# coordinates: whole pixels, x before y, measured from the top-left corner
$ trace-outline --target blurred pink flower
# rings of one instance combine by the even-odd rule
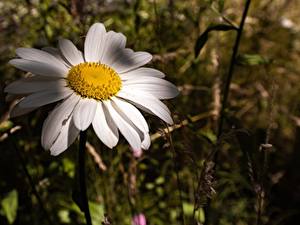
[[[132,219],[132,225],[147,225],[146,220],[146,218],[144,214],[140,213],[141,214],[134,215]]]
[[[142,149],[138,149],[134,150],[133,148],[133,153],[134,157],[139,158],[142,156],[143,152],[143,150]]]

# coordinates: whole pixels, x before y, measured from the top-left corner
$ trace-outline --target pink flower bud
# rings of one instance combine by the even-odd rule
[[[134,215],[132,219],[132,225],[147,225],[145,215],[141,213],[140,214]]]
[[[142,156],[143,152],[143,150],[141,149],[135,149],[137,150],[133,149],[132,148],[134,157],[139,158]]]

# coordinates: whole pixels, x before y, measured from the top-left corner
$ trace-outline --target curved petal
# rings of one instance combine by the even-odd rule
[[[61,90],[55,90],[39,92],[34,93],[26,97],[21,101],[20,102],[19,106],[25,108],[29,108],[42,106],[47,104],[55,102],[65,98],[72,94],[74,92],[70,89],[68,88],[64,88]]]
[[[51,65],[55,65],[55,66],[60,68],[66,73],[69,71],[63,62],[63,60],[57,59],[59,58],[52,56],[54,55],[48,53],[48,52],[37,49],[31,48],[19,48],[16,50],[16,54],[20,57],[24,59],[38,62],[45,63]]]
[[[13,94],[9,94],[9,92],[5,97],[5,101],[8,102],[10,102],[18,98],[18,95]]]
[[[149,133],[144,133],[143,136],[144,134],[143,140],[141,145],[142,149],[148,150],[151,144],[151,139]]]
[[[42,50],[47,52],[55,57],[59,60],[62,61],[65,66],[69,68],[72,66],[64,57],[61,53],[59,49],[58,48],[50,47],[45,47],[43,48],[42,49]]]
[[[144,133],[149,131],[148,125],[145,119],[138,109],[131,104],[121,99],[120,99],[113,97],[112,100],[117,106],[127,117],[138,129]]]
[[[173,121],[170,114],[171,114],[168,108],[160,101],[152,95],[141,91],[135,91],[134,93],[131,91],[125,90],[124,88],[119,92],[118,92],[117,96],[129,101],[136,105],[139,108],[143,110],[151,113],[157,116],[167,123],[169,124],[173,124]]]
[[[148,135],[149,130],[148,125],[146,121],[143,116],[138,109],[137,109],[131,104],[121,99],[120,99],[113,97],[112,100],[114,108],[118,111],[121,116],[126,119],[127,122],[134,128],[135,128],[139,135],[142,141],[141,147],[144,149],[148,149],[150,146],[151,142],[149,134]]]
[[[131,71],[120,74],[121,79],[124,80],[139,79],[137,78],[151,77],[164,78],[165,76],[165,74],[158,70],[152,68],[142,67]]]
[[[134,52],[130,49],[126,49],[119,51],[116,59],[110,66],[116,70],[119,74],[124,73],[137,68],[146,64],[152,59],[152,55],[146,52]]]
[[[78,136],[80,131],[76,128],[71,117],[66,121],[66,122],[61,128],[61,133],[60,131],[59,135],[54,143],[51,147],[50,149],[51,155],[56,156],[60,154],[68,148],[75,140]]]
[[[68,98],[66,99],[59,105],[53,110],[51,112],[48,116],[46,120],[44,122],[42,130],[41,141],[42,146],[46,149],[49,150],[57,138],[61,131],[62,126],[63,127],[73,111],[75,107],[78,103],[81,97],[75,94],[73,94]]]
[[[147,92],[160,99],[168,99],[176,97],[179,93],[179,92],[176,86],[169,82],[165,80],[159,78],[151,77],[140,77],[142,78],[128,80],[123,82],[123,84],[124,88],[128,88],[130,90],[137,90]]]
[[[25,94],[32,93],[40,91],[47,91],[54,90],[58,88],[60,89],[66,86],[67,85],[65,80],[63,79],[48,79],[44,77],[33,76],[33,77],[24,78],[16,81],[8,85],[4,90],[5,92],[15,94]]]
[[[38,108],[38,107],[23,108],[19,106],[19,104],[21,100],[20,99],[19,103],[16,104],[10,112],[9,116],[11,117],[9,118],[12,118],[20,116],[31,112]]]
[[[94,119],[95,114],[97,106],[97,101],[93,99],[86,98],[82,98],[84,99],[81,99],[75,108],[73,114],[74,125],[80,130],[86,130],[92,122]]]
[[[46,63],[39,62],[23,59],[13,59],[9,61],[9,63],[17,68],[22,70],[28,72],[38,75],[44,76],[55,77],[66,77],[68,70],[65,69],[56,65],[52,64],[51,65]]]
[[[94,130],[96,134],[99,138],[107,147],[112,148],[117,145],[119,139],[119,135],[118,130],[114,122],[113,122],[109,113],[105,112],[105,109],[103,109],[102,102],[98,102],[96,111],[94,119],[92,123]]]
[[[105,107],[106,107],[110,114],[113,120],[120,131],[125,138],[133,149],[140,149],[141,147],[141,140],[139,135],[137,131],[127,122],[125,118],[123,118],[119,112],[112,105],[110,101],[103,101]]]
[[[100,62],[107,65],[111,65],[115,60],[118,56],[118,53],[123,50],[125,49],[126,41],[126,37],[121,33],[117,33],[113,31],[109,31],[105,36],[105,45],[104,45],[102,57],[101,56]]]
[[[59,46],[60,50],[63,55],[68,61],[71,65],[76,65],[84,62],[84,60],[82,56],[82,54],[70,40],[64,39],[60,39],[59,42]]]
[[[87,34],[84,45],[84,52],[85,60],[88,62],[99,62],[102,55],[106,31],[104,25],[101,23],[94,23],[90,28]]]

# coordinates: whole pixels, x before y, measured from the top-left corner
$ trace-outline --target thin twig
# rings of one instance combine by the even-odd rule
[[[261,173],[258,179],[259,188],[256,194],[257,196],[257,210],[256,225],[258,225],[262,224],[262,219],[264,206],[265,196],[266,180],[265,182],[268,166],[268,156],[273,147],[270,143],[270,139],[271,131],[273,125],[274,119],[274,104],[276,92],[275,85],[275,81],[273,76],[269,76],[267,67],[265,67],[267,77],[272,79],[271,82],[271,88],[269,109],[269,118],[268,125],[266,133],[265,143],[260,145],[260,152],[262,152],[263,156]]]
[[[189,125],[187,124],[198,122],[198,121],[209,117],[213,115],[213,112],[205,112],[207,113],[202,113],[191,117],[191,118],[180,121],[180,122],[175,124],[171,126],[168,126],[161,131],[161,130],[151,135],[151,140],[152,142],[157,139],[164,136],[164,134],[170,133],[174,131],[183,127],[184,126]]]
[[[93,157],[94,161],[97,165],[100,170],[105,171],[107,170],[107,168],[102,159],[100,155],[92,144],[87,141],[86,144],[86,148],[89,154]]]
[[[92,225],[91,217],[89,209],[87,194],[86,182],[85,171],[85,149],[87,137],[86,131],[81,131],[80,133],[79,152],[78,158],[79,176],[79,181],[80,189],[81,201],[83,209],[82,210],[84,211],[86,222],[87,225]]]

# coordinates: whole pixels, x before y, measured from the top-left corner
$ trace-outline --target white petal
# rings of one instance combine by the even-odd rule
[[[8,93],[5,97],[5,101],[8,102],[10,102],[16,99],[17,97],[17,95],[11,94]]]
[[[58,58],[62,59],[60,51],[58,48],[50,47],[43,47],[42,50],[49,53],[50,54],[57,58]]]
[[[37,107],[27,108],[23,108],[19,106],[19,103],[17,103],[11,111],[9,116],[11,117],[9,118],[12,118],[20,116],[26,114],[35,110],[36,108],[37,110]]]
[[[123,119],[125,119],[128,124],[136,130],[136,131],[139,135],[142,141],[141,147],[145,149],[149,149],[151,142],[150,137],[148,133],[149,131],[148,125],[143,116],[133,105],[121,99],[120,99],[113,97],[112,100],[112,104],[113,106]]]
[[[85,60],[88,62],[99,62],[102,55],[106,31],[104,25],[100,23],[94,23],[90,28],[87,34],[84,45],[84,52]]]
[[[73,114],[74,125],[80,130],[86,130],[92,122],[94,118],[97,106],[97,101],[93,99],[86,98],[82,98],[84,99],[81,99],[75,108]]]
[[[103,49],[103,53],[101,59],[100,58],[101,63],[108,65],[111,65],[115,60],[118,56],[118,53],[123,50],[125,49],[126,41],[126,37],[121,33],[117,33],[113,31],[109,31],[105,36],[105,44]]]
[[[141,145],[142,149],[148,150],[151,144],[151,141],[149,133],[144,133],[143,136],[144,134],[143,140]]]
[[[46,77],[34,76],[32,77],[24,78],[16,81],[8,85],[4,90],[6,92],[16,94],[23,94],[32,93],[40,91],[44,91],[48,90],[49,91],[54,90],[58,88],[61,89],[61,88],[66,86],[67,85],[65,80],[63,79],[47,79]]]
[[[51,65],[55,65],[57,67],[61,68],[66,74],[68,71],[67,67],[64,64],[62,60],[60,60],[52,55],[45,51],[40,50],[32,48],[19,48],[16,50],[16,54],[20,57],[27,60],[39,62],[44,63]]]
[[[59,49],[58,48],[50,47],[45,47],[43,48],[42,49],[42,50],[47,52],[55,57],[59,60],[62,61],[65,66],[69,68],[72,66],[64,57],[61,53]]]
[[[76,65],[84,62],[84,60],[82,56],[82,54],[70,40],[64,39],[60,39],[59,42],[59,47],[63,55],[68,61],[71,65]]]
[[[147,93],[149,93],[160,99],[168,99],[176,97],[179,93],[179,92],[176,86],[169,82],[165,80],[159,78],[151,77],[140,77],[142,78],[135,79],[131,79],[123,82],[123,84],[124,88],[128,88],[130,90],[138,90],[143,91]]]
[[[152,95],[141,91],[136,91],[134,92],[127,90],[126,91],[124,87],[121,91],[119,91],[117,96],[129,101],[132,102],[139,108],[143,110],[151,113],[157,116],[169,124],[173,124],[173,121],[170,115],[170,112],[168,108],[160,101]]]
[[[109,114],[106,109],[103,109],[102,104],[103,103],[99,102],[98,101],[97,108],[92,124],[95,132],[99,138],[104,144],[110,148],[112,148],[117,145],[119,137],[118,130],[110,115]]]
[[[118,52],[118,55],[116,59],[110,66],[116,70],[119,74],[124,73],[137,68],[146,64],[152,59],[152,55],[146,52],[134,52],[130,49],[125,49]]]
[[[138,109],[131,104],[121,99],[120,99],[113,97],[112,100],[117,106],[127,117],[134,125],[144,133],[149,131],[148,125],[145,119]]]
[[[20,107],[29,108],[42,106],[47,104],[55,102],[65,98],[72,94],[74,92],[70,89],[68,88],[64,88],[60,90],[53,90],[49,91],[37,92],[26,97],[20,102]]]
[[[135,79],[143,77],[151,77],[164,78],[165,76],[165,74],[158,70],[152,68],[142,67],[131,71],[120,74],[121,79],[124,80],[128,80]]]
[[[54,64],[50,64],[52,65],[46,63],[28,60],[22,59],[13,59],[9,61],[9,63],[17,68],[27,72],[30,72],[34,74],[39,75],[53,77],[65,77],[67,74],[67,70],[61,67]]]
[[[80,100],[80,96],[76,95],[77,94],[73,94],[68,98],[66,99],[52,111],[44,122],[42,130],[41,141],[42,146],[47,150],[50,149],[50,148],[57,138],[60,132],[62,127],[66,122],[70,116],[79,100]]]
[[[112,106],[110,101],[103,101],[104,105],[108,110],[113,120],[119,129],[122,134],[128,142],[133,149],[140,149],[141,147],[141,140],[139,135],[135,129],[130,125],[127,122],[116,110],[113,106]]]
[[[68,148],[75,140],[78,136],[80,131],[76,128],[71,117],[70,117],[62,127],[59,135],[54,143],[50,148],[51,154],[52,155],[56,156],[60,154]]]

